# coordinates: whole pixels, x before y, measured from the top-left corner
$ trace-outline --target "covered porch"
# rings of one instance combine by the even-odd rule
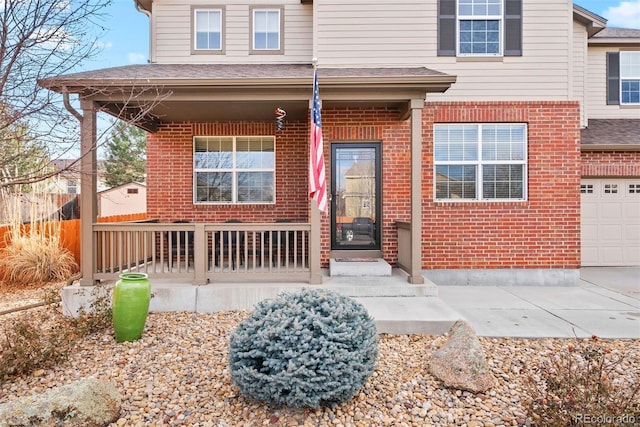
[[[310,149],[299,135],[309,134],[309,115],[312,92],[313,66],[305,64],[285,65],[208,65],[146,64],[73,74],[40,81],[42,86],[63,94],[69,109],[81,122],[81,237],[82,253],[80,286],[91,286],[100,281],[112,281],[124,270],[145,272],[152,278],[199,285],[233,282],[258,283],[280,282],[318,284],[327,280],[323,272],[332,257],[328,221],[306,197],[307,183],[299,176],[290,177],[282,159],[295,162],[298,168],[306,168]],[[192,129],[224,129],[231,133],[254,126],[252,132],[275,136],[277,146],[281,137],[275,123],[274,108],[286,110],[286,121],[296,128],[298,139],[289,155],[282,154],[275,184],[280,189],[289,180],[296,180],[296,186],[290,186],[306,203],[292,212],[286,199],[276,198],[273,204],[262,205],[216,204],[196,206],[192,194],[179,202],[161,204],[149,217],[159,216],[158,222],[101,224],[96,221],[96,169],[97,163],[96,112],[103,111],[145,129],[152,136],[170,130],[184,140],[190,140]],[[379,108],[410,129],[409,207],[397,219],[383,218],[386,223],[382,249],[377,255],[405,271],[404,281],[413,284],[423,284],[421,239],[422,147],[422,111],[427,93],[446,91],[456,77],[421,67],[414,68],[352,69],[319,69],[320,95],[324,108],[340,109],[361,108]],[[171,184],[172,174],[193,177],[193,167],[182,159],[164,175]],[[154,175],[150,177],[149,198],[157,197],[159,191],[169,191],[168,186],[153,185]],[[69,94],[77,94],[82,111],[76,111],[69,103]],[[157,158],[171,163],[172,152],[162,151]],[[227,219],[241,216],[243,222],[227,223]],[[153,137],[148,144],[158,151]],[[392,255],[385,252],[387,247],[393,247]],[[340,252],[340,257],[348,257],[349,253]],[[284,217],[290,222],[275,222]],[[282,213],[294,212],[294,217]],[[325,138],[325,157],[328,144]]]

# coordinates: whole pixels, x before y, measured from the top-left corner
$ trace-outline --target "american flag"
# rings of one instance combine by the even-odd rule
[[[310,158],[309,167],[309,197],[314,199],[319,210],[327,214],[328,208],[326,186],[326,179],[324,161],[323,141],[319,94],[318,85],[317,69],[314,70],[313,93],[313,104],[311,114]]]

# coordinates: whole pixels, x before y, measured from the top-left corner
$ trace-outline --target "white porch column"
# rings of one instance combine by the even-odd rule
[[[95,244],[93,238],[93,225],[97,218],[97,171],[96,128],[96,107],[94,102],[85,100],[80,102],[83,115],[81,122],[81,132],[80,136],[81,150],[80,169],[81,173],[80,182],[80,214],[81,222],[80,241],[81,255],[80,270],[82,274],[79,285],[86,286],[91,286],[95,284],[93,277],[95,266]]]
[[[422,268],[422,176],[421,172],[422,166],[422,111],[425,102],[424,99],[413,99],[410,101],[411,119],[411,213],[410,226],[411,244],[410,267],[408,282],[414,284],[421,284],[425,282],[421,272]]]

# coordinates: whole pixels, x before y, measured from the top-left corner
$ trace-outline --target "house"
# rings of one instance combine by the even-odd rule
[[[51,161],[51,165],[55,173],[46,185],[51,193],[72,195],[72,197],[80,193],[80,183],[81,179],[80,166],[80,159],[69,159],[59,158]],[[97,165],[97,190],[102,191],[108,187],[104,182],[104,172],[102,162],[99,161]]]
[[[124,184],[98,192],[98,209],[97,216],[104,217],[142,213],[146,213],[146,185],[142,183],[133,182]]]
[[[422,1],[276,0],[268,3],[234,0],[217,3],[175,0],[134,0],[132,6],[150,17],[150,63],[70,74],[41,81],[40,85],[60,93],[81,95],[84,197],[95,196],[95,122],[98,109],[126,119],[147,130],[147,212],[156,224],[82,224],[82,246],[95,249],[82,260],[82,285],[113,278],[124,268],[141,269],[152,276],[184,279],[198,285],[227,281],[301,280],[322,283],[321,270],[337,259],[373,257],[406,271],[409,283],[420,284],[427,277],[437,283],[576,284],[581,263],[639,265],[640,101],[640,31],[606,28],[606,20],[566,0]],[[323,216],[308,197],[309,136],[314,57],[317,61],[327,179],[330,201],[329,215]],[[372,238],[347,240],[341,230],[351,215],[340,184],[366,179],[368,195],[357,202],[360,218],[370,219]],[[121,244],[139,248],[134,258],[118,262],[101,243],[115,235],[137,235]],[[87,198],[81,218],[96,218],[95,205]],[[605,201],[615,187],[616,203]],[[359,171],[356,162],[374,166]]]

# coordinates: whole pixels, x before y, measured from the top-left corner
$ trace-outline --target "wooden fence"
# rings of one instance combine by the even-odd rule
[[[79,266],[80,262],[81,253],[80,244],[80,219],[74,220],[66,220],[61,222],[61,238],[62,246],[72,253]],[[146,213],[119,215],[98,218],[98,223],[129,222],[146,220]],[[0,254],[5,247],[9,244],[11,229],[12,225],[0,225]],[[28,233],[30,225],[28,224],[23,225],[25,233]]]

